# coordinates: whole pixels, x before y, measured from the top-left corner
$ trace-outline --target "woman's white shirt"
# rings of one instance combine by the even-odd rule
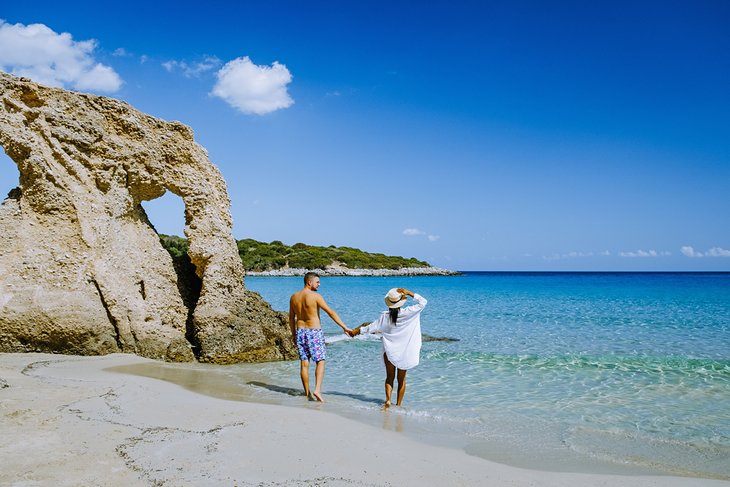
[[[383,349],[389,361],[398,369],[405,370],[412,368],[418,365],[420,358],[420,351],[422,343],[420,321],[420,314],[426,305],[428,301],[416,292],[413,297],[416,304],[400,309],[398,318],[395,326],[391,323],[388,311],[383,312],[377,320],[366,326],[361,328],[361,333],[371,333],[380,332],[382,336]]]

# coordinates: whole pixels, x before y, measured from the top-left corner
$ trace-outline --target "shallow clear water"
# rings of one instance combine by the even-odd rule
[[[407,287],[430,300],[422,315],[423,334],[458,338],[457,342],[425,342],[419,366],[409,372],[405,406],[387,421],[409,418],[411,430],[445,441],[451,441],[477,455],[514,464],[571,470],[590,465],[620,465],[655,471],[730,479],[730,273],[470,273],[451,277],[323,277],[320,292],[350,327],[375,319],[384,308],[381,297],[392,287]],[[331,340],[324,389],[332,408],[360,412],[377,411],[383,396],[383,369],[380,342],[370,339],[340,339],[340,328],[323,315],[323,326]],[[275,309],[287,310],[289,295],[301,288],[302,278],[247,277],[245,286],[262,294]],[[299,390],[298,361],[254,366],[277,386],[261,389],[262,396],[277,394],[277,387]]]

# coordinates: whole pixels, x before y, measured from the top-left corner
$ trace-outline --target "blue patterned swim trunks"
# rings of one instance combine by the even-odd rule
[[[323,330],[321,329],[297,328],[297,346],[300,356],[300,360],[304,361],[313,360],[316,362],[326,360],[326,352],[324,334]]]

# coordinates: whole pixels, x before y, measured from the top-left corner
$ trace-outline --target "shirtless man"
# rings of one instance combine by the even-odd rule
[[[335,311],[328,306],[322,296],[317,293],[320,283],[320,277],[315,272],[308,272],[304,277],[304,288],[290,297],[289,322],[292,334],[300,355],[300,374],[305,394],[309,399],[324,402],[321,392],[321,388],[325,368],[326,354],[324,334],[320,322],[320,309],[324,310],[343,330],[348,336],[353,332],[344,324]],[[315,391],[310,395],[309,380],[309,359],[316,361],[315,376]]]

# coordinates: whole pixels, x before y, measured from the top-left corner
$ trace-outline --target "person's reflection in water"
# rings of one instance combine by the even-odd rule
[[[399,433],[403,431],[403,423],[404,419],[402,414],[394,414],[387,410],[382,410],[383,418],[383,429],[387,430],[391,430]]]

